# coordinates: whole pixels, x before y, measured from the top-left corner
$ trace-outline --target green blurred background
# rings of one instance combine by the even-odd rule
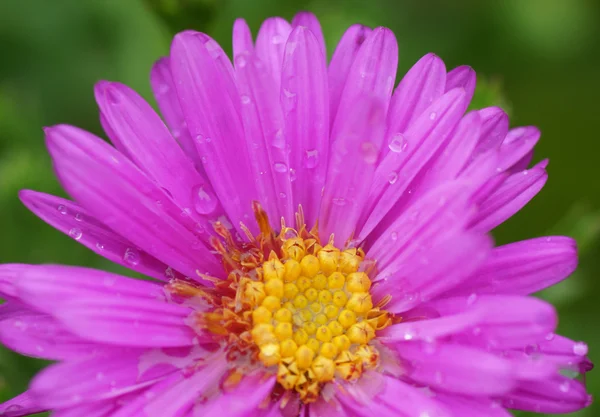
[[[467,63],[478,72],[478,89],[473,107],[501,104],[511,113],[511,125],[539,125],[543,138],[536,151],[536,160],[550,157],[550,180],[539,196],[516,216],[494,232],[499,243],[552,233],[574,235],[580,244],[581,260],[579,270],[567,281],[541,294],[560,309],[560,331],[568,336],[589,342],[592,360],[598,360],[600,348],[599,315],[600,273],[600,183],[597,179],[597,154],[600,150],[598,99],[600,92],[600,1],[590,0],[418,1],[242,0],[0,0],[0,213],[1,223],[0,262],[57,263],[83,265],[124,272],[43,223],[23,208],[17,198],[18,189],[27,188],[62,194],[53,174],[43,141],[41,126],[68,123],[101,133],[92,91],[95,81],[105,79],[126,83],[151,100],[148,73],[154,60],[167,53],[172,34],[189,27],[211,34],[230,52],[232,22],[237,16],[246,18],[255,34],[264,18],[277,15],[290,19],[299,9],[312,10],[321,20],[330,53],[346,27],[354,23],[390,27],[397,35],[400,48],[400,74],[404,73],[420,56],[433,51],[444,59],[448,68]],[[46,364],[0,349],[0,401],[23,391],[32,375]],[[594,371],[587,377],[591,394],[600,393],[600,375]],[[600,414],[600,406],[593,406],[575,415],[588,417]]]

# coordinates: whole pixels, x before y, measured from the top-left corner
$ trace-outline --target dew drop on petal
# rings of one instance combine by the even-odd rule
[[[276,172],[283,173],[287,172],[288,169],[286,164],[281,162],[277,162],[275,163],[274,164],[274,168]]]
[[[397,183],[396,182],[398,178],[398,174],[395,172],[393,172],[389,174],[388,178],[388,182],[391,184]]]
[[[77,228],[71,228],[69,231],[69,236],[76,240],[79,240],[82,236],[83,233],[82,233],[81,229]]]
[[[306,150],[305,152],[304,159],[304,167],[311,169],[316,167],[318,165],[319,161],[319,154],[318,150],[314,149],[310,150]]]
[[[550,333],[545,336],[545,338],[548,342],[549,341],[553,340],[555,336],[554,333]]]
[[[292,182],[296,180],[297,179],[296,170],[292,168],[289,171],[290,182]]]
[[[123,258],[126,263],[130,265],[135,266],[139,264],[140,260],[140,256],[137,250],[136,250],[132,248],[127,248],[124,254]]]
[[[429,119],[431,120],[435,120],[435,119],[437,116],[436,112],[431,112],[433,113],[430,113]]]
[[[398,239],[398,235],[395,231],[390,234],[390,236],[392,241],[396,241]]]
[[[282,191],[279,195],[279,197],[282,199],[284,199],[288,196],[284,193]]]
[[[560,391],[564,393],[567,393],[570,389],[570,383],[567,379],[566,381],[562,382],[559,386]]]
[[[472,293],[467,299],[467,305],[471,305],[474,304],[477,299],[477,295],[474,293]]]
[[[74,218],[76,221],[81,222],[83,219],[83,215],[81,213],[77,213]]]
[[[65,206],[63,205],[59,205],[58,204],[57,209],[60,213],[64,215],[67,214],[67,210]]]
[[[251,101],[250,97],[246,95],[242,95],[240,98],[242,104],[249,104]]]
[[[363,142],[361,145],[361,150],[363,158],[366,163],[370,165],[375,163],[377,160],[378,154],[377,149],[373,143],[371,142]]]
[[[272,146],[278,149],[284,149],[285,147],[285,138],[282,129],[278,129],[274,135],[272,142]]]
[[[588,352],[588,345],[582,342],[576,342],[573,347],[573,353],[578,356],[585,356]]]
[[[388,146],[391,151],[394,152],[398,153],[404,151],[408,145],[406,140],[403,134],[399,133],[398,133],[393,136],[391,141]]]
[[[243,55],[238,55],[235,59],[235,64],[237,68],[244,68],[247,64],[247,60],[245,56]]]
[[[216,209],[218,202],[216,196],[208,188],[203,185],[193,187],[192,194],[192,200],[194,204],[194,208],[198,213],[203,215],[211,213]]]
[[[346,204],[346,199],[342,197],[336,197],[338,198],[333,198],[332,201],[335,205],[340,206],[345,206]]]
[[[99,242],[96,243],[96,248],[101,251],[104,250],[105,247],[104,244],[103,244]]]

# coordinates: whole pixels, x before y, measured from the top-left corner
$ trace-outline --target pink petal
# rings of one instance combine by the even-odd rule
[[[430,53],[422,57],[406,74],[402,79],[395,91],[390,104],[387,135],[388,144],[392,144],[396,135],[404,133],[415,120],[435,101],[444,94],[446,85],[446,74],[444,62],[434,54]]]
[[[530,155],[538,141],[540,137],[540,131],[535,127],[529,126],[516,128],[509,131],[499,149],[500,155],[500,166],[506,169],[514,169],[514,166],[522,161]]]
[[[493,249],[488,259],[472,277],[461,285],[450,292],[455,295],[476,293],[481,294],[531,294],[560,282],[567,277],[577,268],[577,253],[576,242],[571,238],[559,236],[550,236],[517,242],[497,247]]]
[[[35,398],[32,396],[30,391],[26,391],[17,396],[1,404],[0,405],[0,415],[4,417],[17,417],[26,416],[46,411],[47,408],[39,406]]]
[[[375,176],[371,185],[367,204],[362,210],[359,238],[364,239],[377,227],[376,236],[390,224],[406,207],[400,201],[406,202],[412,193],[407,191],[415,178],[426,166],[430,159],[443,144],[446,137],[460,120],[462,103],[465,92],[457,89],[447,93],[429,107],[408,130],[403,136],[403,140],[411,144],[411,148],[403,149],[403,144],[387,153],[376,169]],[[388,218],[382,222],[387,214]]]
[[[446,79],[446,84],[445,91],[448,91],[454,88],[464,88],[466,92],[466,105],[464,110],[466,110],[473,97],[476,86],[476,73],[470,66],[459,66],[448,72]]]
[[[279,101],[279,91],[274,88],[272,79],[268,73],[264,71],[263,64],[254,55],[242,54],[236,57],[236,73],[242,105],[241,109],[245,132],[248,141],[247,152],[249,156],[258,193],[258,200],[266,211],[270,219],[277,220],[283,217],[287,224],[293,224],[292,191],[290,182],[288,148],[289,143],[283,135],[284,124],[282,111]]]
[[[371,34],[371,29],[362,25],[355,24],[349,27],[343,35],[334,52],[328,70],[329,87],[330,121],[330,127],[333,127],[333,123],[336,118],[340,101],[346,82],[347,78],[356,56],[365,40]]]
[[[300,27],[293,30],[289,38],[282,70],[282,82],[280,99],[284,113],[285,125],[284,135],[287,145],[291,147],[289,172],[292,183],[294,209],[302,205],[306,221],[309,228],[315,224],[320,209],[321,195],[326,176],[329,147],[329,131],[327,71],[325,57],[320,52],[317,40],[310,31]]]
[[[217,260],[200,238],[191,231],[197,227],[187,213],[181,211],[161,189],[141,172],[125,157],[103,141],[89,133],[70,126],[62,125],[46,129],[48,147],[53,159],[55,170],[65,189],[87,210],[97,219],[151,255],[191,277],[196,276],[196,271],[210,271],[214,274],[221,274],[222,270]]]
[[[186,124],[175,86],[170,67],[170,57],[164,57],[155,62],[151,70],[150,77],[151,86],[159,108],[162,115],[174,138],[179,142],[187,157],[193,161],[195,167],[201,174],[204,179],[206,176],[203,169],[201,159]]]
[[[509,218],[527,204],[540,191],[547,181],[547,174],[544,168],[540,166],[536,166],[530,170],[527,170],[510,175],[503,184],[490,196],[481,203],[479,212],[477,218],[473,220],[473,229],[480,231],[489,231]]]
[[[239,18],[234,21],[232,40],[233,44],[233,54],[234,58],[243,53],[253,53],[254,47],[252,36],[250,29],[247,23],[244,19]]]
[[[326,46],[325,41],[319,21],[313,13],[305,11],[303,11],[296,14],[292,20],[292,29],[301,26],[306,27],[314,36],[321,52],[326,59]]]
[[[508,116],[501,108],[495,107],[490,107],[479,110],[479,112],[483,122],[482,130],[479,142],[473,153],[475,157],[484,153],[492,149],[498,148],[508,133],[509,120]]]
[[[273,83],[274,91],[278,92],[280,88],[281,76],[281,72],[283,61],[284,51],[289,34],[291,33],[292,27],[286,20],[279,17],[273,17],[265,20],[259,30],[256,40],[256,53],[259,59],[264,63]]]
[[[256,230],[251,214],[251,203],[256,197],[255,187],[247,153],[239,151],[246,148],[246,144],[240,112],[241,105],[231,66],[225,54],[216,43],[206,35],[188,30],[175,36],[171,49],[171,69],[186,122],[203,162],[203,166],[217,196],[233,225],[240,231],[239,222],[243,220],[252,230]]]
[[[135,245],[114,232],[98,221],[79,205],[71,201],[47,194],[23,189],[19,194],[21,200],[26,207],[47,223],[76,240],[96,253],[116,263],[143,274],[162,280],[166,280],[174,277],[176,273],[168,268],[168,266],[143,251],[136,249]]]

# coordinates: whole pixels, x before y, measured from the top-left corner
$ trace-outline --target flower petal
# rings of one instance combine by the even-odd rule
[[[234,21],[232,40],[233,42],[233,56],[235,57],[242,53],[252,53],[254,49],[252,34],[249,27],[247,23],[244,19],[239,18]]]
[[[272,391],[276,381],[276,379],[273,375],[266,380],[264,375],[259,374],[244,377],[241,382],[229,391],[224,392],[214,399],[205,404],[198,404],[195,408],[199,415],[237,417],[246,417],[250,415],[255,415],[261,404]]]
[[[248,141],[247,152],[250,158],[258,194],[258,200],[264,208],[270,218],[276,220],[284,218],[287,224],[293,224],[292,193],[289,172],[288,142],[283,134],[284,123],[282,111],[279,101],[279,91],[274,89],[272,80],[268,73],[264,71],[263,63],[254,55],[242,54],[236,57],[236,74],[242,105],[241,111],[246,135]]]
[[[446,71],[444,63],[439,57],[431,53],[422,57],[406,74],[401,80],[392,97],[388,117],[388,127],[386,137],[389,145],[393,143],[395,135],[404,133],[415,120],[435,101],[444,94],[446,85]]]
[[[462,104],[464,97],[464,91],[457,89],[447,93],[429,107],[427,111],[422,114],[403,136],[412,145],[410,149],[404,150],[402,145],[387,153],[377,167],[367,202],[362,211],[362,217],[359,223],[360,228],[359,239],[364,239],[378,226],[378,230],[384,230],[405,208],[404,204],[399,204],[400,200],[408,200],[411,193],[406,192],[412,182],[419,173],[444,142],[447,136],[460,119]],[[388,219],[381,222],[389,214]]]
[[[170,57],[163,57],[155,62],[151,70],[150,79],[152,89],[162,115],[174,138],[179,142],[187,157],[193,161],[195,167],[201,174],[204,179],[205,177],[200,156],[197,151],[193,140],[187,127],[177,93],[170,67]]]
[[[35,311],[13,301],[8,301],[0,306],[0,342],[7,347],[24,355],[51,360],[69,359],[93,355],[109,351],[109,347],[99,345],[81,338],[71,333],[60,323],[50,315]]]
[[[89,212],[97,219],[149,254],[191,277],[196,276],[197,269],[218,275],[223,272],[217,260],[201,239],[209,240],[203,233],[198,237],[191,231],[198,227],[185,211],[181,211],[161,189],[141,172],[125,157],[103,141],[89,133],[70,126],[60,125],[46,130],[48,148],[52,156],[56,172],[64,188]]]
[[[476,86],[476,73],[470,66],[459,66],[448,72],[446,79],[446,86],[445,91],[460,87],[465,89],[466,93],[466,105],[464,110],[466,110],[473,97]]]
[[[540,138],[540,131],[535,127],[530,126],[526,127],[521,127],[510,130],[506,136],[499,149],[500,157],[500,166],[504,169],[514,169],[515,165],[527,158]]]
[[[256,53],[258,57],[266,66],[267,70],[271,77],[274,87],[274,91],[278,92],[280,88],[282,66],[285,46],[292,29],[291,26],[285,19],[278,17],[273,17],[265,20],[259,30],[256,40]]]
[[[32,396],[30,391],[25,391],[17,396],[1,404],[0,405],[0,415],[4,417],[19,417],[31,415],[37,413],[41,413],[47,410],[46,408],[38,405],[35,398]]]
[[[323,56],[326,57],[326,46],[320,23],[319,21],[313,13],[305,11],[301,11],[294,16],[292,20],[292,28],[303,26],[310,30],[314,36]]]
[[[483,294],[531,294],[555,284],[566,278],[577,268],[577,253],[576,242],[571,238],[559,236],[551,236],[532,239],[500,246],[493,249],[490,256],[478,271],[470,278],[458,287],[452,290],[451,294],[458,295],[462,294],[467,295],[472,293]]]
[[[332,127],[337,115],[340,102],[347,78],[356,56],[362,45],[371,32],[371,29],[362,25],[356,24],[349,27],[343,35],[334,52],[328,70],[329,89],[330,119],[330,128]]]
[[[301,203],[308,228],[312,227],[316,222],[321,202],[321,192],[325,182],[329,149],[329,131],[327,71],[325,57],[319,51],[319,44],[311,32],[299,26],[291,32],[286,50],[282,71],[281,101],[284,114],[286,143],[291,147],[290,156],[290,177],[293,193],[293,208],[296,209]]]
[[[479,110],[479,112],[483,122],[482,130],[479,142],[473,153],[475,157],[484,153],[492,149],[498,148],[508,133],[509,121],[508,115],[500,108],[496,107],[490,107]]]
[[[171,69],[182,109],[189,131],[201,156],[204,168],[216,195],[234,226],[242,233],[239,222],[243,220],[250,229],[257,231],[251,218],[251,203],[256,197],[255,187],[247,153],[239,151],[247,148],[240,114],[240,99],[233,75],[233,70],[224,53],[212,39],[201,33],[186,31],[175,36],[171,49]]]
[[[31,384],[31,393],[43,407],[53,409],[73,406],[91,401],[96,401],[116,397],[145,387],[175,371],[172,366],[158,366],[144,373],[140,373],[138,368],[140,351],[128,351],[124,350],[119,354],[103,357],[65,362],[49,366],[34,378]]]
[[[143,274],[161,280],[167,280],[175,277],[176,272],[170,270],[168,266],[143,251],[136,249],[135,245],[114,232],[98,221],[79,205],[71,201],[47,194],[23,189],[19,194],[20,199],[27,208],[47,223],[71,237],[96,253],[116,263]]]
[[[491,195],[481,203],[479,212],[472,226],[474,230],[483,231],[487,231],[491,230],[512,216],[527,204],[540,191],[547,181],[547,173],[544,167],[539,165],[531,169],[513,174],[507,178],[501,186]]]

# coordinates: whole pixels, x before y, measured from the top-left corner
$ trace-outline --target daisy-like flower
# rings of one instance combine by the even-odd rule
[[[0,307],[0,341],[21,354],[57,361],[34,378],[28,391],[2,405],[2,416],[21,416],[47,409],[57,417],[185,417],[208,416],[316,417],[371,416],[442,417],[509,416],[508,408],[560,414],[580,409],[591,402],[581,378],[591,368],[586,345],[555,334],[557,318],[553,306],[529,295],[564,279],[577,267],[575,241],[566,237],[545,237],[494,247],[488,232],[523,207],[546,183],[546,160],[528,169],[539,133],[533,126],[510,129],[507,114],[495,107],[465,113],[475,88],[475,73],[466,65],[447,72],[441,59],[430,53],[416,63],[394,90],[398,57],[396,38],[388,29],[354,25],[345,32],[328,65],[320,24],[312,14],[300,13],[290,23],[278,17],[265,20],[254,43],[245,21],[236,21],[233,32],[234,64],[208,35],[189,31],[176,35],[169,56],[156,62],[150,80],[165,123],[139,95],[119,83],[100,82],[95,90],[102,123],[112,145],[76,127],[61,125],[45,129],[47,145],[59,180],[74,201],[32,191],[21,191],[21,201],[42,219],[100,255],[155,280],[140,281],[97,270],[55,265],[1,265],[0,290],[7,302]]]

